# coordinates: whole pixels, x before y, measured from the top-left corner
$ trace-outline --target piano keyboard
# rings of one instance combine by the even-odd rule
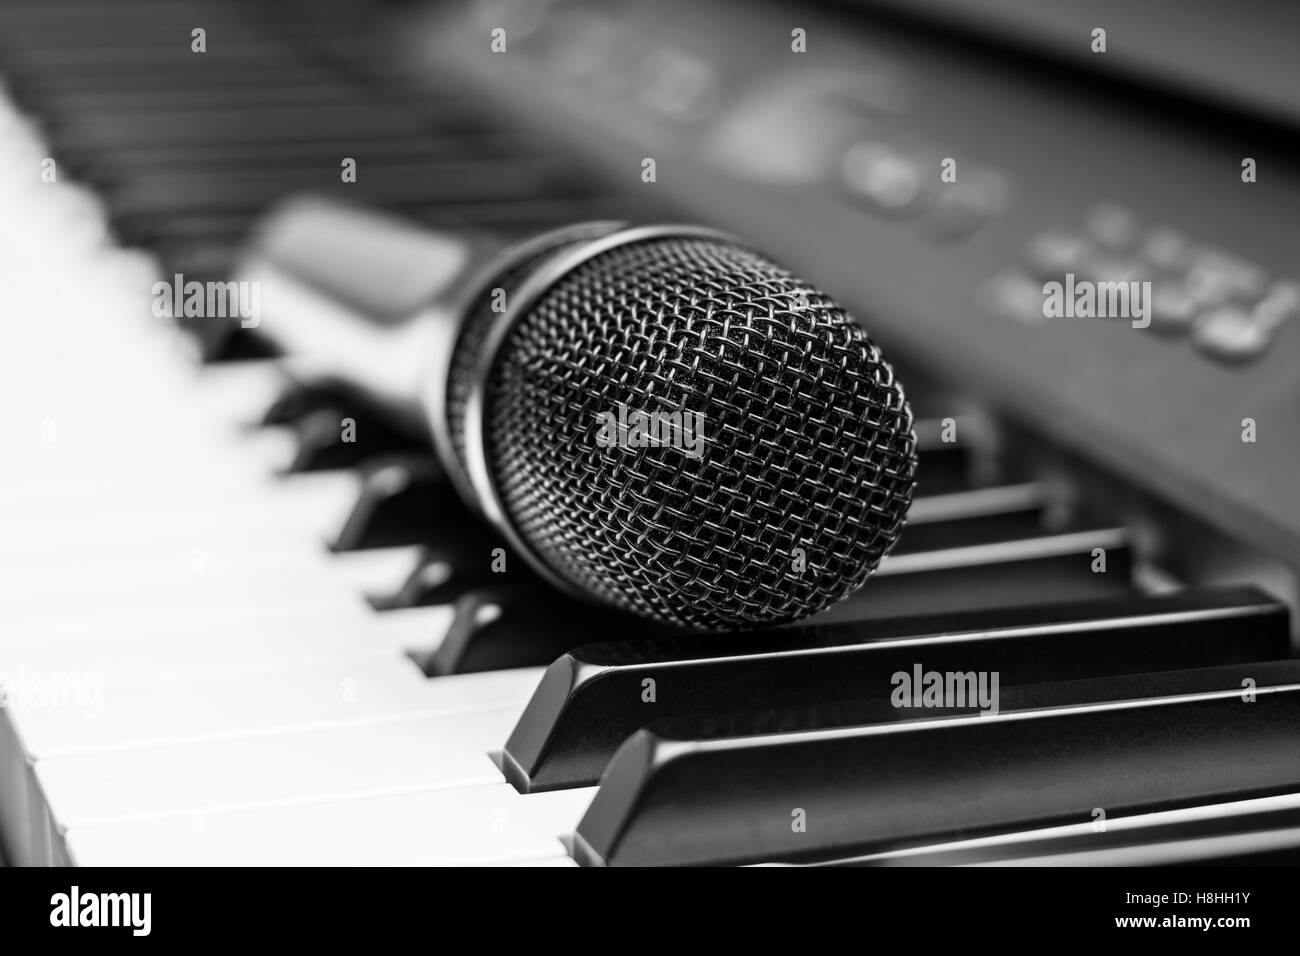
[[[1127,863],[1270,858],[1300,850],[1300,675],[1288,606],[1257,587],[1189,588],[1152,567],[1139,534],[1117,515],[1095,514],[991,440],[943,441],[946,396],[921,392],[919,493],[904,539],[861,593],[801,625],[755,634],[688,638],[560,597],[520,571],[492,572],[493,538],[458,506],[426,442],[344,392],[295,379],[253,330],[153,317],[148,290],[160,275],[224,276],[270,204],[301,192],[345,200],[495,243],[573,219],[637,214],[642,201],[600,189],[556,151],[493,127],[452,84],[441,102],[392,99],[329,53],[350,5],[306,21],[198,0],[113,4],[16,0],[0,11],[0,66],[13,91],[0,114],[0,289],[9,317],[0,381],[11,437],[3,471],[4,609],[0,629],[0,846],[12,865],[395,865]],[[968,704],[925,713],[892,701],[892,676],[918,668],[998,674],[997,713]],[[359,189],[340,193],[337,155],[361,155]],[[211,47],[195,68],[188,31],[202,23]],[[961,417],[957,434],[987,437],[996,424]],[[45,157],[56,159],[57,182],[39,179]],[[357,441],[340,438],[344,419],[357,423]]]

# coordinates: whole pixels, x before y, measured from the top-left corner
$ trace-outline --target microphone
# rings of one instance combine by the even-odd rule
[[[631,227],[599,221],[557,229],[500,253],[465,286],[466,292],[410,324],[424,335],[425,358],[418,373],[409,372],[414,336],[389,330],[388,356],[407,355],[408,372],[363,371],[354,349],[344,378],[387,399],[415,387],[420,399],[400,401],[405,415],[426,421],[447,474],[470,506],[481,513],[542,578],[571,595],[683,627],[710,630],[748,629],[789,623],[828,607],[861,587],[898,540],[911,501],[917,460],[912,413],[892,368],[853,317],[824,294],[727,234],[691,226]],[[277,328],[274,308],[264,328]]]

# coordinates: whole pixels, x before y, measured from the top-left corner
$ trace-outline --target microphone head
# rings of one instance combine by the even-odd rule
[[[468,474],[484,510],[540,573],[569,591],[645,616],[693,628],[730,629],[773,626],[813,614],[856,591],[891,550],[900,534],[912,496],[916,460],[912,413],[892,369],[850,314],[789,272],[725,235],[685,226],[619,230],[546,257],[519,286],[504,315],[481,335],[461,422]]]

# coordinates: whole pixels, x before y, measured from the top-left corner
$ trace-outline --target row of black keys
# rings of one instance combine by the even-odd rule
[[[1169,841],[1152,830],[1231,832],[1274,825],[1279,810],[1269,806],[1247,815],[1157,821],[1137,831],[1092,829],[1095,810],[1116,816],[1300,791],[1300,766],[1291,737],[1300,718],[1300,661],[1291,660],[1287,608],[1253,589],[1190,590],[1152,598],[1132,590],[1126,546],[1109,547],[1107,572],[1093,572],[1091,546],[1108,532],[1095,523],[1050,531],[1037,508],[921,524],[906,533],[898,556],[921,561],[909,573],[873,579],[859,596],[811,623],[753,634],[682,635],[565,601],[537,583],[489,571],[492,541],[454,500],[431,459],[385,453],[370,459],[360,442],[329,455],[299,455],[297,467],[360,466],[368,478],[334,545],[339,548],[422,543],[427,557],[405,585],[377,605],[456,602],[455,624],[440,650],[422,664],[430,675],[548,663],[550,667],[500,755],[505,776],[524,792],[604,784],[579,831],[575,852],[587,863],[875,862],[934,861],[902,854],[902,848],[979,835],[1076,823],[1088,831],[1056,834],[1050,851],[1109,848],[1125,840]],[[999,719],[981,718],[977,701],[925,711],[896,706],[893,676],[928,671],[997,674]],[[944,495],[978,493],[966,480],[968,448],[929,446],[921,465]],[[334,425],[347,406],[338,398],[291,388],[268,416],[279,424],[308,421],[315,414]],[[1055,558],[1017,558],[1016,544],[1078,538]],[[983,859],[1025,848],[1015,843],[994,848],[948,850],[937,859]],[[925,564],[925,556],[964,553],[976,560]],[[791,827],[795,811],[816,826]],[[984,549],[1010,544],[1003,558]]]

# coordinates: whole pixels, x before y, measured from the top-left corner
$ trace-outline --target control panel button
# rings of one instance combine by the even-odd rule
[[[1264,353],[1272,341],[1273,331],[1271,327],[1257,319],[1253,312],[1233,304],[1215,309],[1207,313],[1195,324],[1191,342],[1202,352],[1222,361],[1235,363],[1249,361]]]
[[[877,211],[889,215],[911,215],[919,213],[925,204],[927,177],[937,179],[937,170],[923,169],[920,159],[915,155],[883,142],[869,140],[857,143],[845,153],[842,163],[843,183],[851,194]]]
[[[1167,280],[1153,282],[1152,299],[1152,314],[1151,329],[1156,332],[1172,336],[1188,334],[1200,312],[1199,300],[1191,294],[1182,282]]]
[[[1266,280],[1263,270],[1245,261],[1216,250],[1207,250],[1196,256],[1187,275],[1188,288],[1206,305],[1218,305],[1237,297],[1257,297],[1264,291]]]
[[[938,185],[935,195],[934,207],[922,225],[931,238],[941,241],[953,241],[966,237],[977,230],[1005,206],[1009,190],[1003,177],[987,170],[962,171],[957,182]]]
[[[1009,272],[997,275],[987,282],[982,291],[984,306],[991,313],[1006,316],[1028,324],[1045,323],[1044,298],[1041,283],[1022,272]]]
[[[1078,271],[1082,268],[1091,250],[1090,244],[1082,237],[1063,231],[1051,231],[1034,238],[1026,250],[1025,258],[1034,273],[1044,279],[1060,280],[1066,273]]]
[[[1119,252],[1129,251],[1136,247],[1140,239],[1140,227],[1137,219],[1129,210],[1117,204],[1109,203],[1096,206],[1088,212],[1085,225],[1088,234],[1097,244],[1110,251]]]
[[[1257,305],[1255,311],[1256,320],[1274,329],[1286,322],[1294,320],[1300,315],[1300,283],[1289,281],[1281,281],[1274,284],[1267,294]]]
[[[1183,273],[1189,267],[1194,253],[1192,245],[1182,233],[1167,227],[1153,227],[1146,235],[1141,246],[1141,256],[1157,268],[1166,271]]]
[[[669,118],[685,121],[700,119],[708,113],[716,101],[719,84],[714,68],[703,60],[681,49],[663,47],[653,53],[645,65],[646,81],[642,89],[642,101],[650,109]]]

